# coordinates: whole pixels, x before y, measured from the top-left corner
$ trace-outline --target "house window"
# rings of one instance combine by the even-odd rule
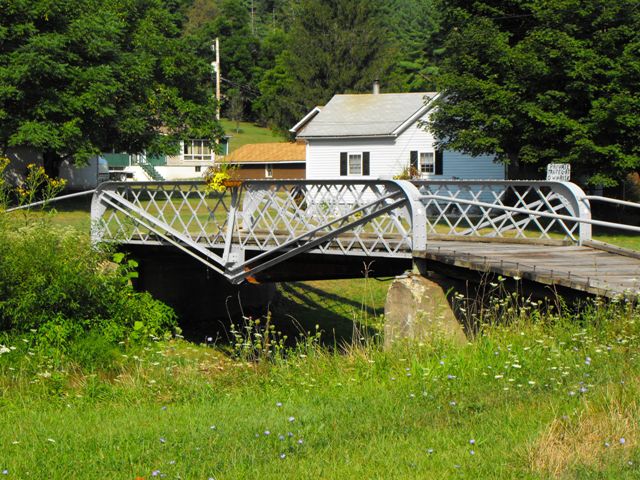
[[[362,175],[362,154],[349,154],[348,159],[348,175]]]
[[[419,156],[420,166],[420,172],[424,174],[431,174],[435,173],[435,165],[434,152],[420,152]]]
[[[201,171],[201,166],[196,166],[195,168],[195,172],[198,173],[202,172]]]
[[[272,178],[273,176],[273,168],[272,164],[268,163],[265,166],[265,178]]]
[[[183,159],[186,161],[200,161],[207,160],[214,161],[214,152],[209,141],[196,139],[194,140],[188,140],[183,142]]]

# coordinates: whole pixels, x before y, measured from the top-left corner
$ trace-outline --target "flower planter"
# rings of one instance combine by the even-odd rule
[[[222,185],[223,185],[227,188],[232,188],[241,186],[243,182],[242,180],[232,179],[222,180]]]

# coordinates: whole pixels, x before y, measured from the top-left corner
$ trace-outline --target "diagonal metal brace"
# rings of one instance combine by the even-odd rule
[[[346,223],[335,229],[315,239],[311,239],[315,234],[337,223],[343,222],[355,214],[376,206],[394,196],[399,192],[394,192],[366,205],[352,211],[347,214],[329,222],[286,242],[274,249],[256,256],[248,261],[229,270],[226,276],[234,283],[238,283],[247,277],[271,267],[301,253],[313,249],[318,245],[331,240],[342,233],[364,224],[377,217],[401,206],[407,202],[407,198],[402,198],[381,208],[367,214],[352,222]],[[246,267],[264,258],[272,256],[276,252],[294,245],[298,246],[286,251],[280,255],[256,266],[245,270]],[[300,246],[301,241],[305,242]]]

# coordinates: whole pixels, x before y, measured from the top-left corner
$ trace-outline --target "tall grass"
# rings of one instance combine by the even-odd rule
[[[85,371],[71,359],[58,365],[17,342],[10,351],[0,355],[0,389],[3,393],[0,421],[0,466],[18,478],[151,478],[154,472],[173,478],[637,478],[640,381],[638,308],[630,303],[593,304],[577,312],[542,312],[536,322],[522,315],[507,325],[489,321],[471,343],[457,347],[444,339],[420,345],[402,345],[389,352],[372,345],[354,345],[342,353],[312,343],[303,348],[287,349],[249,361],[240,355],[228,355],[211,346],[197,346],[178,340],[151,342],[148,346],[124,351],[110,371]]]

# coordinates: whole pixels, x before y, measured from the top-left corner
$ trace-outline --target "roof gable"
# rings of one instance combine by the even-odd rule
[[[416,119],[423,115],[430,107],[431,102],[438,94],[434,92],[420,92],[418,93],[358,94],[336,95],[318,112],[307,122],[303,130],[298,134],[298,138],[397,136]]]

